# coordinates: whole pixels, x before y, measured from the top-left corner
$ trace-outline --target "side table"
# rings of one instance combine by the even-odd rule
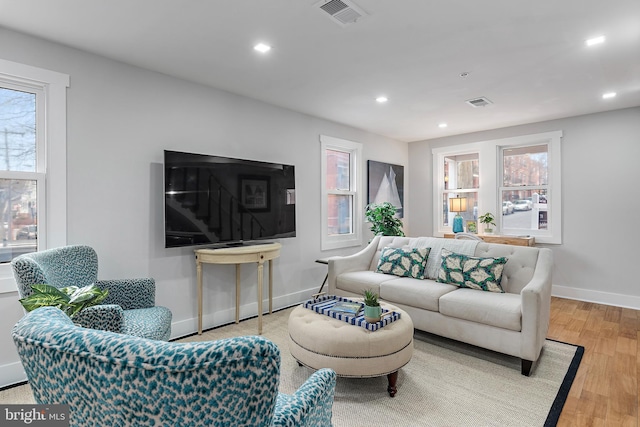
[[[316,264],[317,263],[323,264],[328,266],[329,262],[332,258],[341,258],[338,256],[333,256],[335,257],[320,258],[315,260]],[[327,282],[328,278],[328,270],[317,294],[315,295],[317,295],[321,294],[324,287]]]
[[[317,263],[328,265],[329,261],[330,258],[321,258],[314,261]],[[324,279],[318,292],[318,294],[322,293],[322,291],[327,281],[328,277],[328,271]]]
[[[488,243],[494,243],[511,245],[520,246],[535,246],[535,237],[531,236],[511,236],[497,235],[479,234],[478,236],[484,241]],[[455,239],[455,234],[453,233],[444,233],[444,238]]]
[[[258,273],[257,277],[258,317],[258,334],[262,334],[263,272],[263,265],[265,261],[269,261],[269,313],[272,314],[273,259],[280,256],[281,243],[272,243],[268,244],[264,244],[215,249],[195,249],[196,260],[198,295],[198,334],[202,335],[203,298],[202,263],[213,264],[236,264],[236,302],[235,323],[239,323],[240,289],[240,264],[245,263],[257,263]]]

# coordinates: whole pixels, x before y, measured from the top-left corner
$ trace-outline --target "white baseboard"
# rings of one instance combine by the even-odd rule
[[[313,288],[273,298],[273,310],[277,310],[295,305],[311,298],[313,294],[317,292],[317,288]],[[231,323],[235,321],[235,307],[209,314],[203,314],[203,330]],[[171,339],[175,339],[196,333],[198,329],[198,319],[197,317],[174,322],[172,322],[172,326]],[[253,302],[245,305],[240,305],[240,318],[241,320],[257,316],[258,311],[257,302]],[[268,313],[268,299],[263,301],[263,312]]]
[[[574,288],[565,286],[553,285],[552,290],[552,295],[558,297],[583,301],[601,304],[640,310],[640,297],[620,294]]]
[[[27,381],[27,377],[22,365],[20,361],[11,363],[0,366],[0,387],[4,387]]]

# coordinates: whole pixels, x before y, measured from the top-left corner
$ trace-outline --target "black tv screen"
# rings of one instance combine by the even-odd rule
[[[173,247],[207,245],[214,247],[232,246],[267,239],[296,237],[295,204],[295,174],[293,165],[164,150],[164,180],[165,202],[164,208],[165,248]]]

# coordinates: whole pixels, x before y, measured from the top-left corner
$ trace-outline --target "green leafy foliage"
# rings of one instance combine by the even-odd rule
[[[492,225],[496,227],[494,215],[488,212],[478,217],[478,220],[482,223],[486,225]]]
[[[378,299],[378,294],[369,289],[364,291],[364,301],[365,305],[372,307],[380,306]]]
[[[370,230],[376,235],[389,236],[405,236],[402,227],[403,225],[401,220],[395,217],[396,213],[396,207],[392,204],[388,202],[384,202],[380,204],[370,204],[366,206],[365,213],[366,218],[371,224]]]
[[[31,286],[33,292],[30,296],[18,300],[28,312],[40,307],[49,306],[56,307],[60,309],[71,318],[81,311],[85,308],[98,304],[104,300],[108,294],[108,290],[101,290],[93,284],[80,288],[76,286],[72,286],[59,289],[49,285],[43,284],[36,284]]]

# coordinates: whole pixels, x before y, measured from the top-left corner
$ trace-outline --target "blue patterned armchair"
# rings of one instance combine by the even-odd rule
[[[292,395],[278,394],[280,359],[280,351],[274,343],[260,336],[232,338],[209,342],[171,343],[146,339],[76,326],[59,308],[43,307],[30,312],[15,325],[12,335],[37,403],[42,404],[68,404],[71,412],[71,426],[200,426],[257,427],[265,426],[318,427],[331,426],[332,409],[336,377],[335,372],[326,368],[317,371]]]
[[[109,291],[108,297],[101,304],[85,309],[74,317],[74,321],[84,327],[121,333],[146,338],[166,341],[170,338],[172,314],[168,308],[155,305],[155,280],[148,278],[140,279],[98,280],[98,260],[96,252],[90,246],[72,245],[22,255],[13,259],[11,263],[21,299],[32,294],[31,284],[46,284],[60,288],[71,286],[83,287],[92,284]]]

